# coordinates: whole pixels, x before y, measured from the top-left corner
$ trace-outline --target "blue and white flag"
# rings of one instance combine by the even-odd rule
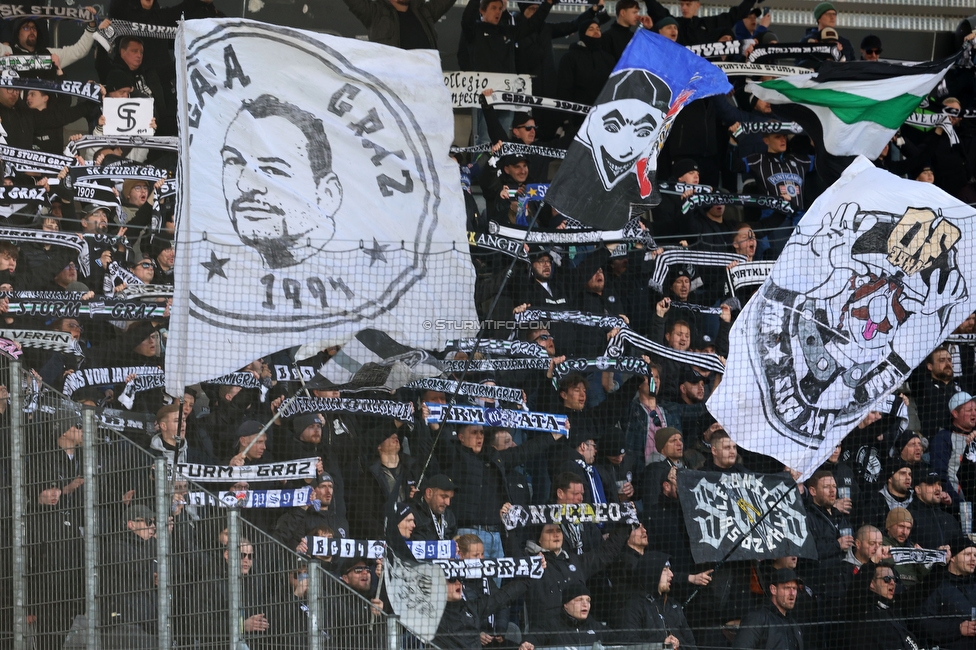
[[[619,229],[631,218],[630,205],[654,207],[661,202],[656,182],[657,158],[677,114],[690,101],[729,92],[732,88],[725,74],[717,67],[685,48],[656,33],[638,28],[597,100],[593,110],[587,115],[548,191],[546,201],[560,212],[588,225],[604,229]]]
[[[312,491],[310,487],[295,489],[253,490],[231,491],[220,491],[216,497],[206,492],[193,492],[187,494],[187,502],[191,505],[205,505],[225,507],[254,509],[259,508],[285,508],[305,506],[309,505]]]
[[[972,286],[976,280],[976,211],[931,184],[901,179],[859,157],[808,210],[764,283],[736,320],[730,335],[731,348],[723,381],[708,401],[708,409],[741,448],[775,457],[807,479],[870,411],[881,409],[885,399],[976,307]]]

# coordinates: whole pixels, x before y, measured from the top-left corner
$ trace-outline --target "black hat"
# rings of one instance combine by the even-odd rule
[[[690,367],[685,367],[681,374],[679,384],[684,383],[696,383],[704,381],[704,377],[692,368]]]
[[[511,154],[503,157],[499,164],[502,169],[507,166],[516,164],[520,162],[528,162],[526,155],[522,154]]]
[[[553,255],[550,247],[545,244],[528,244],[529,249],[527,254],[530,260],[535,260],[544,257],[548,257],[552,260]]]
[[[892,456],[899,457],[906,446],[912,439],[921,437],[919,433],[909,429],[906,430],[899,433],[892,446]]]
[[[363,558],[357,558],[345,558],[339,561],[337,565],[337,573],[340,577],[345,575],[356,566],[360,564],[368,566],[367,560]]]
[[[306,413],[295,417],[292,423],[292,427],[294,432],[299,435],[308,427],[317,423],[321,425],[322,421],[320,414],[316,413]]]
[[[562,604],[564,605],[578,597],[583,596],[589,596],[591,595],[585,584],[580,582],[569,583],[563,590],[562,595]]]
[[[660,29],[666,26],[671,25],[678,25],[677,20],[670,16],[667,16],[659,20],[655,21],[652,30],[656,32],[660,32]]]
[[[804,582],[799,578],[794,570],[789,568],[781,568],[775,570],[772,575],[770,581],[770,585],[778,585],[793,581],[797,582],[800,586]]]
[[[625,438],[623,432],[615,429],[601,437],[599,443],[599,448],[604,456],[614,456],[626,454]]]
[[[758,37],[758,41],[760,45],[768,45],[775,41],[778,42],[779,40],[778,36],[774,33],[770,31],[766,31]]]
[[[138,321],[126,329],[123,335],[123,349],[127,352],[132,350],[155,333],[157,331],[150,321]]]
[[[431,477],[424,482],[423,487],[425,489],[437,489],[447,491],[454,491],[457,489],[455,485],[449,477],[443,474],[438,474]]]
[[[532,116],[531,112],[523,111],[515,111],[515,115],[512,121],[512,128],[521,127],[529,121],[533,121],[534,117]]]
[[[670,555],[664,553],[652,551],[645,551],[644,555],[639,559],[637,567],[637,584],[648,594],[656,594],[660,583],[661,575],[665,567],[670,566]]]
[[[591,24],[595,24],[599,25],[599,22],[597,18],[593,17],[588,20],[585,20],[579,23],[577,33],[579,39],[582,40],[586,32]]]
[[[312,483],[312,487],[317,487],[324,483],[334,483],[333,477],[328,473],[324,473],[317,476]]]
[[[147,507],[143,505],[134,505],[128,507],[125,512],[125,522],[132,521],[139,519],[147,520],[155,519],[155,513]]]
[[[881,40],[878,36],[873,34],[869,34],[863,38],[860,45],[860,49],[864,50],[871,49],[875,49],[882,50],[882,44]]]
[[[923,484],[934,485],[942,482],[942,477],[939,472],[932,471],[920,475],[915,481],[915,485]]]
[[[314,377],[305,383],[305,387],[310,390],[327,390],[338,389],[339,385],[334,383],[329,379],[320,374],[316,374]]]
[[[699,167],[695,161],[689,158],[683,158],[674,162],[672,166],[672,174],[675,178],[679,178],[684,175],[692,171],[698,171]]]
[[[71,400],[75,402],[91,401],[97,404],[105,399],[105,394],[95,386],[87,386],[75,390],[71,396]]]
[[[413,508],[409,504],[403,503],[396,503],[390,517],[390,526],[396,526],[406,518],[406,517],[414,512]]]
[[[236,430],[235,435],[237,438],[251,436],[260,433],[264,427],[263,423],[253,420],[249,420],[242,423]]]
[[[885,466],[885,472],[884,477],[886,481],[896,473],[905,468],[911,469],[912,465],[900,458],[900,456],[898,456],[889,459]]]
[[[679,277],[685,277],[692,279],[696,276],[693,267],[687,264],[677,264],[669,270],[667,278],[667,286],[670,287]]]
[[[105,84],[106,92],[113,92],[123,88],[135,88],[135,80],[133,76],[130,72],[118,68],[114,68],[108,75]]]
[[[710,335],[706,333],[701,333],[695,337],[695,340],[693,346],[694,350],[699,350],[703,349],[707,347],[714,347],[715,343],[714,338]]]
[[[954,556],[968,548],[976,547],[976,544],[969,537],[960,534],[955,536],[950,542],[950,550],[952,555]]]

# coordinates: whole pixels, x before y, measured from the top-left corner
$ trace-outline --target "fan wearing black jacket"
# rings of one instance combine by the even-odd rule
[[[670,564],[670,556],[656,552],[646,552],[638,564],[638,583],[641,593],[637,596],[628,600],[622,609],[617,609],[613,627],[619,630],[620,641],[627,643],[670,643],[674,649],[695,650],[696,642],[678,598],[671,597],[671,584],[674,576]]]

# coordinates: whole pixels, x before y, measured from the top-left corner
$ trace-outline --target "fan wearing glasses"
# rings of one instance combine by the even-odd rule
[[[863,61],[879,61],[882,50],[882,44],[881,39],[876,35],[870,34],[865,36],[860,45],[861,57]]]
[[[896,588],[898,580],[892,568],[868,562],[862,566],[852,589],[857,598],[850,601],[854,603],[851,615],[852,624],[849,629],[851,634],[850,647],[874,650],[887,649],[903,649],[918,648],[923,646],[908,629],[894,602]]]

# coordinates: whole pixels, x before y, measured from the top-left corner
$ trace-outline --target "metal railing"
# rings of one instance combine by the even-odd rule
[[[310,648],[398,648],[404,633],[396,619],[378,610],[318,562],[295,553],[268,534],[282,509],[225,509],[208,489],[173,475],[165,457],[156,457],[127,436],[149,436],[147,431],[124,431],[37,381],[16,362],[0,357],[0,384],[9,390],[10,401],[0,403],[0,647],[27,650],[78,648],[97,650]],[[188,493],[205,494],[208,505],[189,504]]]

